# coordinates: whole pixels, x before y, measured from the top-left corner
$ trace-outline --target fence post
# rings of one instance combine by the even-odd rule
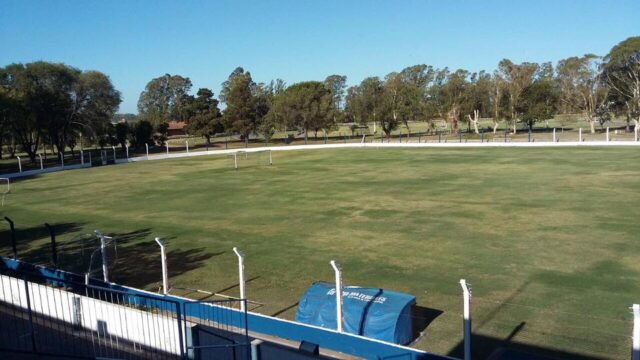
[[[42,170],[44,169],[43,164],[43,160],[42,155],[41,153],[37,154],[39,155],[40,165],[40,169]]]
[[[251,341],[251,360],[260,360],[261,356],[260,355],[260,345],[261,345],[263,341],[259,339],[255,339]]]
[[[125,146],[126,152],[126,157],[128,161],[129,158],[129,145],[127,145]]]
[[[26,296],[27,305],[29,322],[30,328],[30,334],[32,345],[33,352],[37,354],[38,353],[36,343],[35,331],[34,327],[30,297],[29,288],[29,284],[27,281],[26,277],[23,278],[24,281]]]
[[[331,259],[330,264],[334,270],[335,274],[336,299],[336,312],[337,332],[343,332],[343,326],[342,293],[342,284],[341,269],[340,265]]]
[[[114,159],[114,165],[116,162],[117,158],[116,153],[115,146],[112,146],[113,155]]]
[[[63,152],[59,152],[60,156],[61,163],[61,167],[64,168],[64,154]]]
[[[19,171],[21,174],[22,172],[21,158],[18,156],[16,156],[18,161]]]
[[[84,165],[84,151],[82,150],[80,150],[81,160],[81,165]]]
[[[484,137],[484,130],[481,130],[481,143],[485,142],[483,141]]]
[[[553,141],[555,144],[556,140],[556,128],[553,128]]]
[[[11,234],[12,250],[14,259],[17,259],[17,250],[15,232],[14,223],[9,217],[5,216],[4,219],[9,223]]]
[[[237,156],[237,152],[234,152],[234,167],[236,171],[238,169]]]
[[[272,150],[269,150],[269,165],[272,165]]]
[[[187,139],[185,142],[186,146],[186,151],[188,155],[189,152],[189,143]]]
[[[51,241],[52,261],[55,268],[59,267],[58,266],[57,246],[56,245],[56,235],[54,229],[50,224],[46,223],[44,225],[48,230],[50,234]]]
[[[156,243],[160,246],[161,254],[162,277],[163,287],[163,295],[167,295],[169,291],[168,276],[167,266],[166,261],[166,255],[165,246],[163,242],[161,241],[159,237],[155,238]]]
[[[101,246],[102,265],[103,275],[103,279],[105,282],[109,282],[108,277],[109,276],[108,271],[107,261],[106,246],[106,236],[103,235],[99,230],[95,230],[96,235],[97,235],[100,240]]]
[[[632,356],[632,360],[640,360],[640,304],[633,304],[632,308],[633,312],[634,320],[633,325]]]
[[[638,128],[636,128],[638,127],[634,128],[634,141],[637,142],[638,142]]]
[[[610,140],[609,127],[607,127],[606,130],[606,141],[609,142]]]
[[[238,258],[239,279],[240,299],[242,300],[246,300],[245,285],[244,262],[244,253],[240,252],[236,246],[232,249]],[[241,301],[240,306],[241,304],[241,311],[246,311],[246,301]]]
[[[464,340],[464,360],[471,360],[471,328],[470,307],[470,303],[471,293],[470,288],[464,278],[459,281],[463,291],[463,299],[464,303],[463,308],[463,318]]]
[[[579,142],[582,142],[582,128],[579,128]]]

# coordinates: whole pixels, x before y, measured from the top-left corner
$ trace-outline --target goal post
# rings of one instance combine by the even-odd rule
[[[235,151],[229,154],[232,164],[233,168],[237,170],[242,167],[261,166],[266,165],[268,166],[273,165],[273,161],[272,150],[268,149],[264,150],[249,151],[241,150]]]
[[[11,189],[10,184],[10,179],[8,178],[0,178],[0,189],[1,203],[4,207],[5,197],[8,193],[9,194]]]

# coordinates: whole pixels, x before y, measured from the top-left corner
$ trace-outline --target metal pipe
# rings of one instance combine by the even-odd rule
[[[463,299],[464,303],[463,308],[463,314],[464,344],[464,360],[471,360],[471,327],[470,308],[470,304],[471,292],[467,283],[465,279],[461,279],[460,282],[463,292]]]
[[[160,246],[161,252],[161,260],[162,272],[163,290],[163,294],[166,295],[169,293],[168,275],[166,259],[166,255],[165,246],[163,242],[161,241],[159,237],[155,238],[156,243]]]
[[[238,259],[239,278],[240,298],[242,300],[246,300],[245,285],[244,262],[244,253],[240,252],[237,247],[234,247],[233,250],[236,255],[237,255]],[[241,301],[240,306],[241,304],[241,311],[246,311],[245,301]]]
[[[342,284],[341,269],[340,265],[333,260],[329,261],[333,269],[335,274],[336,300],[336,312],[337,332],[343,332],[343,315],[342,292]]]

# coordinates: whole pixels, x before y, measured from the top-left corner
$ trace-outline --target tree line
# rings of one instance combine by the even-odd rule
[[[494,134],[502,122],[516,134],[519,125],[531,128],[535,123],[552,118],[556,114],[579,113],[592,130],[615,117],[625,118],[628,132],[631,125],[640,126],[640,37],[631,37],[615,45],[605,57],[590,54],[562,59],[554,66],[550,63],[514,62],[507,59],[500,60],[494,72],[442,69],[420,63],[382,77],[367,77],[356,85],[347,87],[347,76],[332,75],[321,81],[306,81],[288,85],[281,79],[256,84],[249,72],[240,67],[236,68],[223,83],[218,98],[209,88],[200,88],[192,95],[192,83],[188,77],[166,74],[150,81],[140,95],[138,102],[138,115],[116,115],[121,96],[107,76],[97,71],[83,71],[66,65],[43,62],[12,64],[0,69],[0,147],[15,152],[18,147],[33,159],[43,145],[62,151],[66,148],[74,149],[79,141],[101,145],[142,146],[149,143],[161,144],[166,140],[169,121],[184,121],[187,134],[205,137],[207,145],[216,134],[236,134],[245,140],[254,134],[269,140],[277,130],[295,131],[306,138],[333,130],[342,122],[364,127],[373,124],[388,136],[400,126],[410,131],[412,122],[425,121],[435,127],[436,122],[444,122],[451,133],[458,133],[465,124],[468,130],[479,134],[480,118],[492,118]]]

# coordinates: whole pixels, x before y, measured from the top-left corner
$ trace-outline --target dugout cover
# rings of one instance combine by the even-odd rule
[[[376,288],[366,288],[350,286],[344,286],[343,291],[343,327],[345,332],[398,344],[407,344],[412,341],[412,319],[411,315],[412,307],[416,302],[416,298],[409,294]],[[300,300],[296,315],[296,321],[325,328],[336,329],[336,307],[335,284],[323,282],[316,282],[311,285]]]

